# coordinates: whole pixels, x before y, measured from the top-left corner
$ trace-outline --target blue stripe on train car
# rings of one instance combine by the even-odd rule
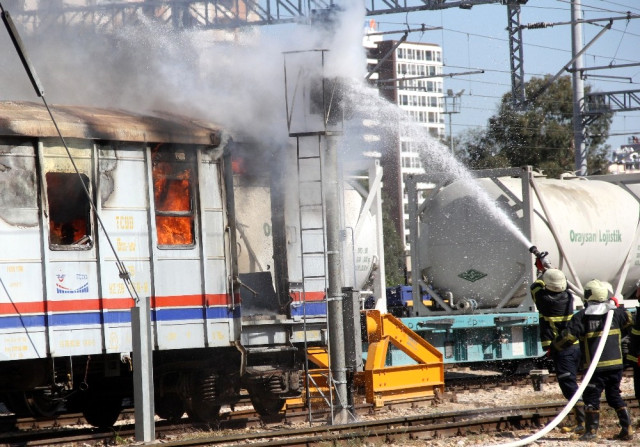
[[[179,308],[177,309],[161,309],[152,311],[152,320],[157,321],[197,320],[202,319],[203,317],[203,308]],[[240,306],[233,309],[229,309],[225,307],[211,307],[204,309],[207,319],[219,319],[240,318],[241,314]]]
[[[29,316],[20,316],[0,317],[0,329],[28,328],[32,328],[37,327],[43,328],[45,323],[45,319],[44,315],[31,315]]]
[[[131,311],[110,311],[103,314],[104,323],[108,324],[123,323],[131,323]]]
[[[100,325],[102,322],[100,313],[96,312],[90,312],[88,313],[65,313],[49,315],[48,319],[49,326],[67,326],[90,325]]]
[[[49,326],[69,326],[98,325],[104,322],[110,324],[131,322],[131,311],[109,311],[102,314],[98,312],[72,313],[63,313],[48,315]],[[203,308],[192,308],[190,309],[163,309],[152,312],[152,321],[202,320]],[[45,315],[31,315],[29,316],[18,316],[0,317],[0,329],[29,328],[45,328]],[[211,319],[236,319],[241,317],[241,308],[229,309],[225,307],[206,308],[206,318]]]
[[[291,305],[291,316],[304,316],[306,313],[306,316],[326,316],[327,312],[326,303],[327,302],[322,301],[318,302],[308,302],[303,306],[301,303],[297,302],[296,305]]]

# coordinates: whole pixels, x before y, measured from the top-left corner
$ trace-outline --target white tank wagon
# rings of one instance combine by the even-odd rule
[[[618,285],[622,294],[627,294],[634,288],[640,269],[635,263],[638,253],[636,237],[640,210],[637,198],[630,190],[603,180],[570,178],[550,179],[531,175],[529,181],[511,177],[478,178],[470,182],[455,181],[431,192],[424,205],[420,220],[419,259],[419,273],[427,286],[455,312],[509,309],[530,305],[528,287],[533,278],[532,257],[528,250],[529,243],[549,252],[549,259],[565,273],[577,292],[581,295],[581,283],[595,277]],[[500,219],[487,210],[496,205],[527,238],[520,237],[506,227]],[[488,200],[479,199],[475,191],[482,191]],[[523,201],[523,184],[527,185]],[[529,197],[532,211],[528,208]]]
[[[40,416],[54,413],[62,407],[83,411],[88,421],[95,426],[110,426],[119,414],[124,398],[132,396],[131,349],[131,311],[134,302],[116,265],[116,254],[125,267],[139,296],[151,298],[155,397],[156,414],[164,418],[177,418],[186,411],[195,420],[210,421],[216,418],[221,405],[236,403],[240,398],[240,388],[247,389],[256,409],[266,415],[280,410],[286,397],[299,395],[304,356],[291,340],[292,326],[304,324],[299,317],[295,323],[285,311],[267,326],[255,325],[249,312],[241,308],[239,292],[233,193],[230,153],[234,144],[224,130],[215,125],[172,115],[151,117],[119,111],[80,107],[51,107],[79,172],[78,176],[45,108],[34,103],[0,102],[0,281],[0,399],[16,413]],[[257,340],[241,338],[244,331],[262,334]]]
[[[263,272],[272,271],[274,266],[273,256],[271,206],[270,199],[271,195],[268,187],[260,186],[243,186],[236,189],[236,212],[238,232],[238,261],[241,272]],[[363,195],[346,182],[343,187],[344,196],[345,234],[343,249],[344,263],[344,279],[345,287],[352,287],[357,290],[362,290],[368,287],[372,271],[375,267],[378,259],[375,237],[375,220],[370,212],[361,213],[364,201]],[[297,203],[292,199],[284,202],[294,209],[287,215],[294,216],[288,220],[286,227],[289,262],[289,277],[292,282],[301,282],[299,224],[297,216]],[[320,286],[315,290],[308,290],[313,293],[324,293],[324,287]],[[361,220],[361,226],[357,225]]]

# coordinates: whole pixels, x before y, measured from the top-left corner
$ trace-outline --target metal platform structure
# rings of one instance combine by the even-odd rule
[[[318,18],[332,9],[340,9],[343,2],[330,0],[261,0],[255,1],[233,0],[81,0],[70,1],[54,0],[40,1],[38,9],[32,9],[26,6],[25,0],[5,0],[5,7],[24,22],[37,27],[52,21],[60,23],[81,23],[92,24],[103,27],[117,27],[137,21],[141,17],[153,17],[179,28],[225,29],[259,25],[291,23]],[[469,9],[476,5],[501,3],[509,6],[526,3],[526,0],[406,0],[400,1],[370,0],[365,3],[368,16],[454,8]]]

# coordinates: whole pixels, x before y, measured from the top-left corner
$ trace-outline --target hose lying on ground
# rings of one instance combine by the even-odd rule
[[[562,411],[557,415],[555,419],[548,424],[540,431],[528,437],[521,440],[503,444],[494,444],[489,447],[515,447],[527,445],[537,440],[551,431],[562,421],[573,408],[576,402],[581,398],[584,391],[588,385],[598,363],[607,340],[612,322],[614,309],[610,309],[608,313],[599,343],[590,365],[578,389]]]

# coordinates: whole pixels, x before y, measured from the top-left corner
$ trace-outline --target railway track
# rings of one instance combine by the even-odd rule
[[[292,405],[279,414],[270,418],[260,418],[248,404],[244,408],[239,405],[237,411],[223,412],[215,425],[193,425],[186,417],[177,423],[162,421],[156,422],[156,438],[169,445],[220,445],[231,444],[241,439],[251,439],[253,445],[316,445],[323,442],[341,442],[350,439],[383,439],[392,441],[399,437],[405,439],[427,439],[471,433],[492,433],[498,431],[533,428],[543,425],[560,411],[565,402],[503,408],[497,410],[484,408],[465,411],[388,418],[389,414],[397,415],[400,408],[413,408],[431,405],[432,401],[414,400],[376,409],[367,404],[356,405],[357,423],[343,426],[327,425],[330,416],[327,409],[314,409],[311,413],[303,405]],[[5,429],[0,435],[0,445],[70,445],[113,441],[134,438],[133,409],[124,410],[120,422],[111,430],[99,430],[85,426],[81,414],[61,415],[51,420],[17,419],[8,417],[0,421]],[[442,398],[455,401],[457,392],[467,392],[490,387],[501,390],[511,387],[531,386],[531,380],[527,376],[505,380],[497,380],[499,376],[482,376],[453,381]],[[183,440],[172,440],[193,431],[195,439]],[[630,396],[625,396],[634,409],[638,403]],[[12,422],[14,428],[10,431],[5,430]],[[548,379],[551,384],[555,378],[551,374]],[[377,420],[365,420],[374,416]],[[241,429],[243,434],[234,434]],[[309,427],[299,428],[307,423]]]
[[[511,438],[525,436],[534,432],[553,419],[561,410],[566,402],[550,402],[550,403],[494,409],[485,408],[467,411],[450,412],[431,415],[419,415],[388,418],[377,420],[357,420],[350,424],[314,426],[282,429],[267,428],[248,433],[229,433],[222,431],[203,436],[203,432],[193,431],[191,436],[183,434],[183,439],[170,440],[171,435],[177,430],[185,431],[183,426],[158,426],[156,432],[163,446],[227,446],[245,443],[255,447],[277,446],[302,447],[370,442],[399,443],[408,442],[423,443],[432,440],[459,436],[480,435],[494,436],[499,433]],[[85,444],[89,442],[104,442],[114,438],[123,440],[134,436],[134,426],[121,426],[117,433],[97,432],[44,440],[24,440],[19,444],[24,446]],[[632,408],[637,408],[637,403],[633,402]]]

